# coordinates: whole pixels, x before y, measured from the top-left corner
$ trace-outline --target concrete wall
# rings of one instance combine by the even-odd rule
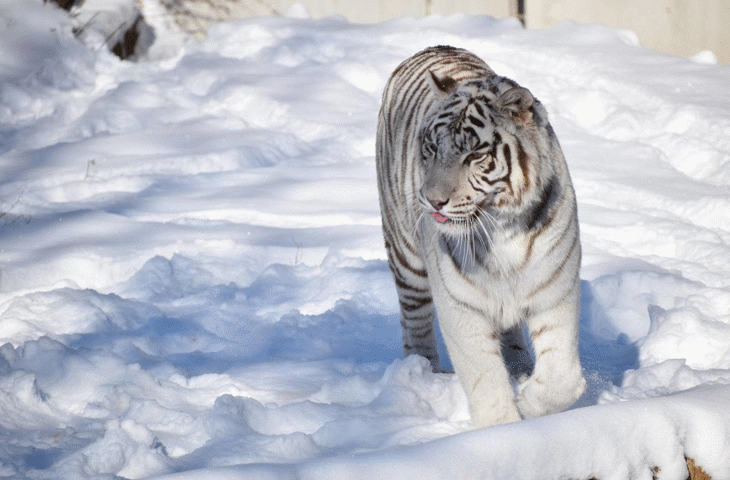
[[[497,17],[504,17],[510,14],[509,5],[512,1],[516,4],[517,0],[364,0],[273,0],[261,1],[239,2],[246,5],[250,10],[257,10],[262,14],[271,14],[272,10],[284,15],[294,3],[301,3],[305,5],[313,18],[320,18],[335,15],[344,15],[351,21],[357,23],[374,23],[402,16],[409,16],[420,17],[435,14],[447,15],[458,12],[463,12],[476,15],[491,15]]]
[[[730,0],[525,0],[525,19],[527,28],[548,28],[567,18],[583,23],[601,23],[614,27],[632,30],[637,33],[642,45],[658,51],[675,55],[692,56],[704,50],[712,50],[721,62],[725,64],[730,63]]]
[[[476,15],[489,15],[499,18],[509,16],[522,18],[528,28],[547,28],[567,19],[583,23],[598,23],[635,31],[643,45],[661,52],[691,57],[704,50],[712,50],[722,63],[730,64],[730,0],[297,0],[161,0],[185,30],[204,35],[210,21],[255,16],[283,16],[296,2],[305,5],[310,15],[315,18],[343,15],[354,23],[374,23],[402,16],[420,17],[434,14],[447,15],[460,12]],[[518,4],[523,5],[524,15],[519,15]]]
[[[474,15],[490,15],[496,17],[516,16],[517,0],[336,0],[173,0],[162,0],[163,4],[185,30],[203,35],[210,22],[234,18],[242,18],[256,16],[284,16],[294,4],[299,3],[305,5],[308,12],[313,18],[322,18],[337,15],[344,15],[353,23],[375,23],[403,16],[421,17],[435,14],[448,15],[453,13],[462,12]]]

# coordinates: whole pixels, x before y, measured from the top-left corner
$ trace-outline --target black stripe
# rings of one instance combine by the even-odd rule
[[[529,294],[528,298],[533,298],[540,292],[544,290],[550,286],[559,278],[572,255],[577,245],[579,245],[578,236],[576,235],[573,240],[573,243],[559,266],[554,270],[552,275],[544,282],[543,282]]]
[[[525,185],[525,189],[529,188],[530,183],[529,178],[529,158],[522,145],[518,140],[517,144],[518,162],[522,171],[524,179]]]
[[[407,282],[398,276],[394,275],[394,280],[398,288],[404,290],[409,290],[407,291],[422,293],[427,291],[422,289]]]
[[[490,318],[487,312],[461,300],[450,290],[448,285],[444,282],[444,288],[446,292],[457,305],[464,309],[477,314],[484,318]],[[470,279],[464,276],[452,256],[449,256],[453,264],[463,281],[478,290],[478,288]],[[439,270],[439,275],[443,278],[443,273],[441,270],[441,264],[437,261],[437,267]],[[441,237],[439,241],[444,241],[445,237]]]
[[[507,172],[505,176],[497,181],[502,180],[506,182],[510,188],[510,191],[512,191],[511,175],[512,171],[512,162],[508,160],[506,162],[507,168]],[[495,155],[495,163],[497,159]],[[501,136],[500,139],[501,141]]]
[[[551,247],[546,256],[552,255],[556,248],[563,243],[564,240],[574,228],[578,228],[573,224],[577,222],[577,218],[575,215],[571,215],[570,219],[561,233],[559,238]],[[576,232],[576,238],[579,238],[579,234],[580,233]],[[553,218],[553,216],[549,217],[551,223]],[[560,208],[556,207],[556,212]],[[543,228],[543,229],[547,227],[547,223]]]
[[[424,292],[424,296],[416,296],[412,295],[404,294],[399,295],[399,299],[408,301],[412,303],[422,302],[423,304],[428,303],[433,301],[430,292]]]
[[[479,102],[477,101],[473,104],[477,112],[480,116],[485,117],[484,111]]]
[[[469,115],[468,119],[475,125],[480,128],[484,128],[485,126],[485,124],[480,120],[474,116],[473,115]]]
[[[421,332],[418,333],[413,331],[413,329],[409,329],[409,331],[408,336],[414,339],[417,339],[422,340],[428,337],[433,335],[433,329],[434,328],[430,327]]]
[[[502,145],[502,152],[507,162],[511,164],[512,162],[511,148],[510,148],[509,144],[505,143],[503,144]]]
[[[417,323],[416,325],[410,325],[407,323],[411,320],[404,318],[402,318],[400,323],[403,330],[409,330],[407,331],[416,330],[423,330],[427,328],[433,328],[433,317],[421,319],[421,323]]]
[[[408,260],[402,253],[399,249],[393,249],[398,266],[415,276],[423,278],[427,278],[427,273],[425,269],[419,269],[412,266]]]
[[[421,309],[425,306],[433,302],[429,299],[414,303],[406,302],[402,296],[400,298],[400,304],[403,311],[412,312]]]
[[[404,311],[404,316],[401,321],[401,324],[408,322],[428,322],[429,325],[433,319],[433,310],[428,313],[423,315],[410,316],[406,316]],[[413,328],[412,326],[407,328]]]
[[[467,179],[473,189],[479,192],[481,192],[485,194],[489,194],[486,190],[482,188],[473,181],[471,176],[467,178]],[[488,179],[485,178],[487,177],[481,177],[481,179],[488,183]]]
[[[399,267],[418,277],[426,278],[427,274],[425,269],[419,269],[414,267],[399,248],[395,244],[391,239],[396,238],[400,240],[399,245],[406,247],[414,257],[418,255],[413,248],[401,233],[393,234],[390,229],[393,225],[383,223],[386,250],[388,254],[389,265],[394,274],[401,274]]]
[[[553,175],[544,186],[540,194],[538,201],[532,206],[528,210],[524,216],[525,228],[528,230],[538,230],[542,231],[551,221],[555,203],[561,192],[557,178]]]

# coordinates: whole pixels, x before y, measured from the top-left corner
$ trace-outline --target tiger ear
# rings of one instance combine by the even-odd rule
[[[446,74],[441,75],[436,72],[429,70],[430,83],[433,91],[439,94],[443,95],[447,95],[453,92],[458,82],[453,78]]]
[[[496,100],[495,104],[498,109],[510,115],[515,120],[525,123],[532,119],[532,107],[535,101],[534,97],[529,90],[521,87],[517,87],[509,89],[505,92]]]

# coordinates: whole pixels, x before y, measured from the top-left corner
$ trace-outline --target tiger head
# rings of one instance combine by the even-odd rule
[[[420,205],[438,224],[438,228],[447,233],[458,234],[476,227],[486,228],[497,218],[508,221],[518,216],[528,206],[536,201],[542,180],[551,176],[550,162],[542,158],[549,156],[547,113],[542,106],[527,89],[504,77],[493,76],[483,79],[458,81],[431,71],[429,81],[436,98],[422,124],[420,134],[422,183],[418,195]]]

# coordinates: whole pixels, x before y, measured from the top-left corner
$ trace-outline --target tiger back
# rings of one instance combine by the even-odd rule
[[[434,307],[451,362],[467,394],[473,423],[478,427],[556,412],[570,406],[586,388],[578,356],[579,272],[581,254],[575,194],[563,154],[543,106],[528,90],[492,71],[486,63],[466,50],[442,46],[426,49],[403,62],[392,74],[384,91],[376,138],[376,162],[385,248],[399,295],[404,355],[419,354],[429,359],[436,370],[440,368],[436,339]],[[534,365],[513,389],[503,351],[533,352]],[[522,333],[525,326],[531,346]]]

